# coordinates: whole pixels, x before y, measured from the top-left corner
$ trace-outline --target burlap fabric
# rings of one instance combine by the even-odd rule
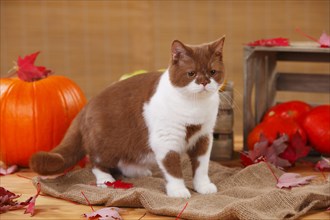
[[[293,188],[291,190],[275,188],[276,181],[265,163],[261,163],[242,169],[229,168],[222,166],[217,163],[211,162],[209,172],[211,180],[217,185],[218,193],[207,195],[201,195],[191,190],[192,196],[190,199],[183,199],[166,197],[164,185],[165,183],[159,170],[154,172],[152,177],[132,179],[123,179],[123,180],[134,184],[135,187],[127,190],[95,187],[95,179],[90,169],[84,169],[76,170],[56,179],[43,180],[37,177],[33,180],[35,185],[39,181],[41,184],[41,191],[54,197],[63,198],[85,204],[87,204],[81,193],[82,190],[92,205],[100,205],[122,207],[143,207],[151,213],[159,215],[177,216],[188,201],[188,205],[180,217],[187,219],[209,220],[214,219],[295,219],[313,209],[322,209],[330,206],[330,183],[314,183],[304,186]],[[183,172],[187,187],[192,189],[191,173],[191,169],[189,161],[185,159],[182,163]],[[283,171],[273,168],[277,176],[281,175]]]

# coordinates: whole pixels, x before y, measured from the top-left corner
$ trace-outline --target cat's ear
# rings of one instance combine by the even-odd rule
[[[177,62],[180,58],[181,57],[187,54],[187,47],[181,42],[177,40],[174,40],[172,43],[171,49],[172,57],[172,61]]]
[[[225,35],[223,36],[219,39],[211,43],[210,42],[210,46],[214,52],[215,55],[218,56],[222,57],[224,43],[225,39]]]

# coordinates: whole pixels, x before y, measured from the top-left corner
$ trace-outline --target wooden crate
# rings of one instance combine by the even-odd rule
[[[224,134],[214,134],[214,138],[211,156],[211,160],[218,161],[224,160],[228,160],[232,159],[233,153],[233,142],[234,144],[233,137],[233,131],[232,133]]]
[[[330,62],[330,48],[299,46],[277,47],[254,47],[246,46],[244,49],[244,78],[243,117],[243,121],[244,149],[247,149],[247,137],[250,132],[261,120],[265,112],[276,103],[275,97],[277,91],[293,91],[297,92],[330,93],[330,78],[329,74],[320,74],[312,73],[308,74],[296,73],[283,73],[276,71],[276,67],[277,61],[319,62]]]
[[[222,91],[219,91],[220,99],[220,103],[217,118],[216,124],[214,130],[214,137],[212,150],[211,155],[211,160],[227,160],[232,158],[233,152],[233,127],[234,123],[233,100],[233,82],[227,82],[226,85]]]

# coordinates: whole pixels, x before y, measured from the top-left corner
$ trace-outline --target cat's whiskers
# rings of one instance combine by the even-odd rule
[[[233,89],[233,97],[237,97],[239,98],[237,99],[243,100],[243,96],[239,91],[238,89],[234,88]],[[236,103],[234,98],[231,99],[233,99],[233,103],[236,107],[238,111],[239,114],[242,115],[242,111],[239,107],[239,105],[237,102]]]
[[[220,100],[223,99],[225,99],[223,100],[229,103],[232,103],[232,106],[233,110],[237,110],[238,112],[242,112],[242,111],[239,106],[235,101],[234,98],[233,98],[226,94],[220,92]]]

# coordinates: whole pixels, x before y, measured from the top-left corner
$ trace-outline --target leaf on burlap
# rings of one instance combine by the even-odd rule
[[[85,215],[83,216],[89,219],[110,220],[122,220],[121,215],[120,217],[119,210],[121,209],[114,207],[108,207],[89,213],[82,214]]]
[[[301,175],[296,173],[284,173],[283,175],[279,177],[278,182],[276,186],[279,188],[289,188],[297,186],[309,184],[310,180],[311,180],[316,177],[314,176],[309,176],[301,177]]]
[[[128,189],[133,187],[133,184],[121,181],[122,180],[117,180],[113,182],[109,182],[109,181],[104,183],[106,186],[111,187],[117,189]]]

